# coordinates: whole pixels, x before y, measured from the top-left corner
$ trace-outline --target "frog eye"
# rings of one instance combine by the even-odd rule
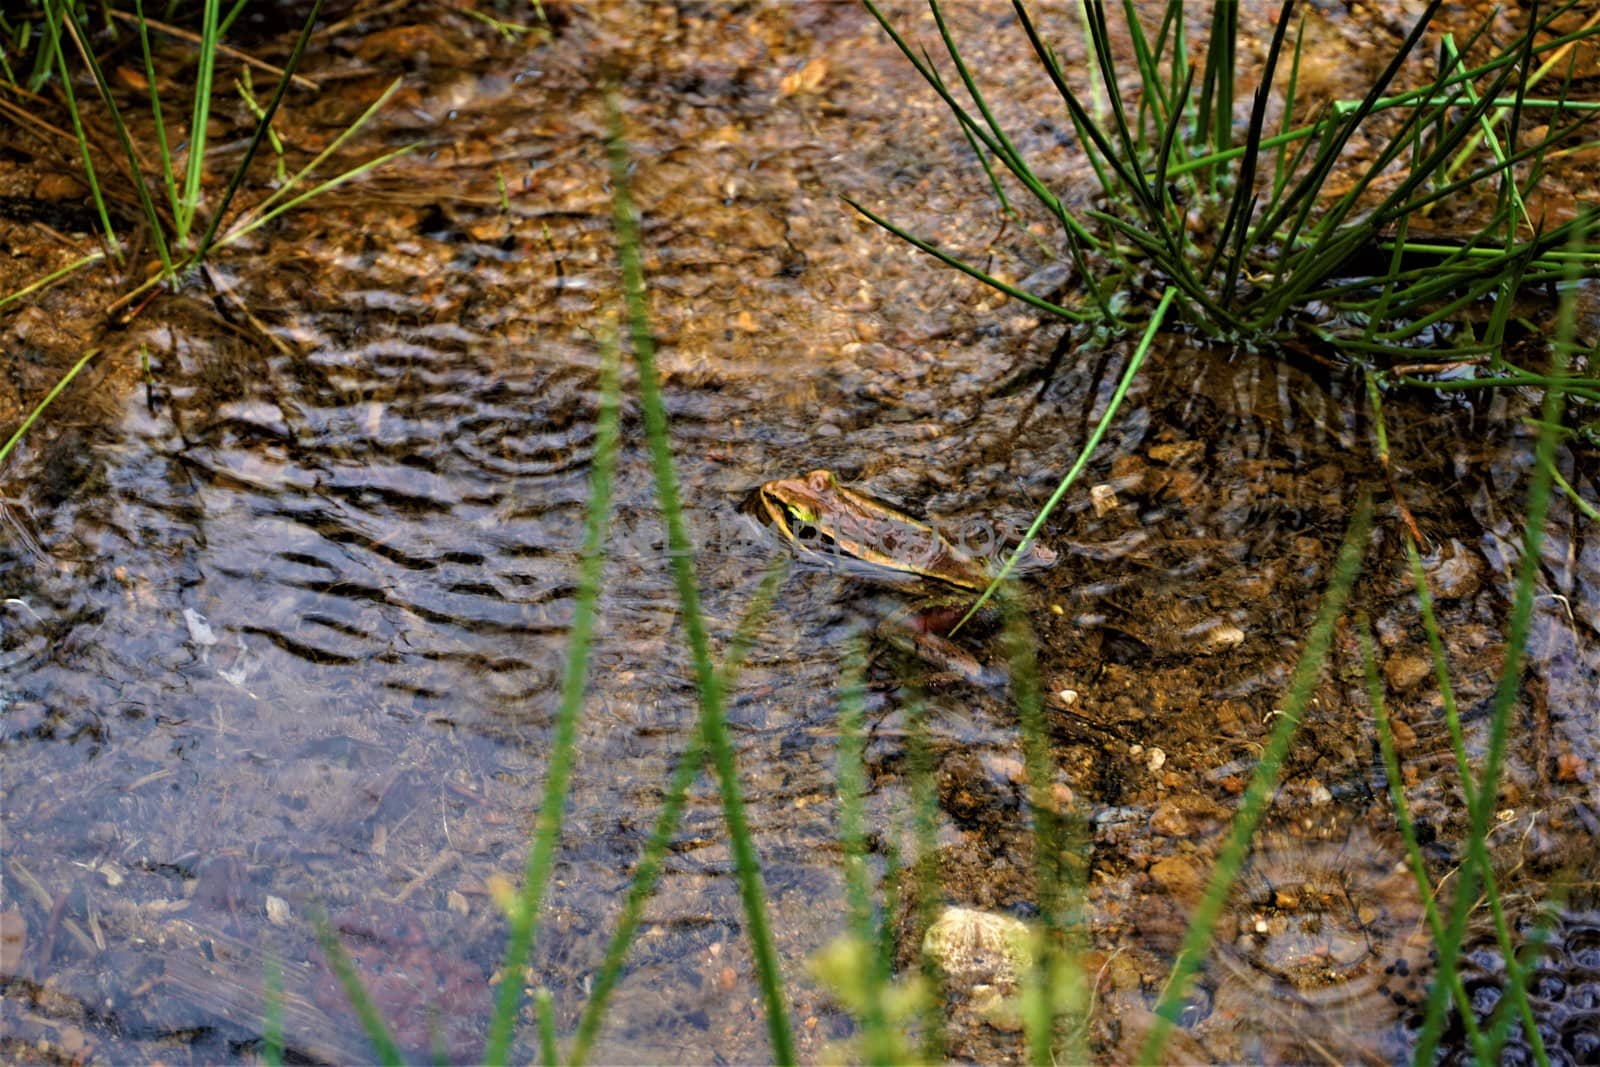
[[[808,507],[790,502],[785,505],[786,509],[793,520],[803,524],[812,524],[816,522],[816,513]]]

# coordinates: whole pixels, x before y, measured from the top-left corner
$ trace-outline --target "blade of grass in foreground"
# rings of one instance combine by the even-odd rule
[[[593,632],[605,561],[605,539],[620,432],[620,352],[615,330],[608,330],[603,340],[600,373],[600,395],[586,521],[574,615],[550,757],[535,839],[527,858],[524,882],[512,926],[484,1054],[487,1063],[507,1063],[507,1053],[521,997],[523,971],[537,930],[538,916],[560,838],[562,814],[573,767],[578,718],[585,696]]]
[[[854,974],[839,975],[849,987],[861,1034],[856,1054],[871,1065],[907,1062],[910,1054],[899,1031],[890,1024],[884,1001],[891,988],[890,958],[880,940],[872,904],[867,863],[868,850],[863,807],[866,785],[864,758],[865,658],[861,640],[852,641],[844,665],[844,681],[840,691],[836,759],[839,834],[843,857],[849,935],[856,953],[847,958],[857,966]]]
[[[1553,489],[1551,476],[1565,395],[1559,380],[1546,389],[1535,454],[1536,460],[1530,476],[1522,551],[1508,627],[1505,656],[1489,718],[1489,735],[1474,803],[1470,803],[1469,842],[1485,842],[1499,797],[1498,786],[1512,714],[1516,705],[1531,622],[1534,590],[1540,576],[1543,530]],[[1461,867],[1444,939],[1439,945],[1438,971],[1448,974],[1457,966],[1460,946],[1476,900],[1480,876],[1486,873],[1474,857],[1483,850],[1474,848]],[[1561,307],[1557,335],[1552,345],[1553,377],[1561,380],[1566,374],[1575,334],[1574,301],[1577,267],[1569,262],[1569,280]],[[1431,1063],[1446,1022],[1447,993],[1441,982],[1430,992],[1425,1019],[1414,1052],[1415,1062]]]
[[[376,1007],[368,994],[357,972],[325,915],[318,912],[311,915],[316,936],[333,971],[373,1046],[377,1061],[388,1067],[400,1067],[404,1061],[399,1049]]]
[[[266,1002],[262,1030],[262,1057],[272,1067],[282,1067],[284,1052],[283,1021],[284,992],[282,970],[275,956],[269,955],[264,962],[264,986]]]
[[[604,1020],[605,1011],[638,928],[645,904],[655,889],[662,861],[676,833],[691,785],[703,765],[707,742],[702,725],[693,733],[674,770],[667,793],[650,836],[642,852],[604,958],[590,986],[590,992],[570,1054],[570,1065],[577,1067],[584,1063]],[[731,690],[752,638],[771,608],[788,566],[781,558],[766,573],[725,652],[720,672],[723,693]]]
[[[629,160],[623,135],[619,102],[615,88],[608,90],[608,152],[613,188],[613,210],[645,426],[660,504],[665,516],[669,554],[693,659],[704,732],[717,769],[737,877],[749,927],[750,940],[765,1003],[773,1060],[787,1064],[795,1060],[775,950],[768,925],[760,867],[745,814],[731,740],[725,724],[722,685],[711,659],[694,567],[693,549],[684,525],[669,438],[665,409],[654,360],[654,342],[650,331],[638,231],[629,187]]]
[[[1394,738],[1379,676],[1370,625],[1364,617],[1360,620],[1359,632],[1370,701],[1377,727],[1381,754],[1389,787],[1392,807],[1429,928],[1436,944],[1445,937],[1444,925],[1435,900],[1435,890],[1429,877],[1407,801]],[[1434,980],[1448,983],[1478,1061],[1484,1063],[1492,1062],[1458,969],[1453,969],[1448,973],[1437,973]]]
[[[810,957],[810,970],[830,999],[853,1017],[857,1031],[850,1042],[828,1047],[823,1060],[872,1064],[943,1063],[943,969],[923,950],[925,935],[942,911],[938,858],[938,793],[925,721],[925,706],[916,680],[903,674],[900,680],[907,694],[902,710],[906,718],[901,779],[909,788],[909,825],[889,826],[880,840],[884,864],[878,905],[874,906],[866,856],[872,850],[865,827],[866,663],[864,635],[855,637],[846,655],[839,696],[836,778],[839,835],[845,883],[846,929]],[[917,946],[916,966],[897,975],[898,945]],[[904,861],[897,840],[910,839],[909,861]]]
[[[1527,995],[1525,969],[1511,940],[1511,927],[1503,905],[1485,839],[1467,840],[1467,861],[1477,867],[1507,972],[1506,993],[1500,1006],[1511,1005],[1521,1019],[1537,1063],[1547,1063],[1547,1057]],[[1442,641],[1418,547],[1408,533],[1404,541],[1438,684],[1463,796],[1470,811],[1478,801]],[[1494,1043],[1477,1047],[1477,1027],[1471,1004],[1458,999],[1458,1009],[1481,1063],[1497,1060]],[[1418,888],[1429,901],[1431,922],[1435,918],[1429,886],[1423,880]],[[1438,972],[1442,978],[1460,983],[1459,972],[1454,968]],[[1436,924],[1435,944],[1447,936],[1441,922]]]
[[[1248,852],[1250,842],[1271,801],[1281,765],[1329,655],[1334,630],[1360,569],[1371,521],[1371,499],[1365,493],[1358,502],[1333,569],[1332,579],[1291,681],[1287,697],[1216,862],[1210,883],[1190,922],[1168,982],[1155,1009],[1156,1018],[1140,1052],[1139,1063],[1149,1065],[1159,1061],[1168,1036],[1181,1011],[1191,978],[1197,973],[1214,937],[1216,923]]]
[[[1083,1012],[1088,1000],[1082,969],[1083,927],[1080,884],[1087,865],[1081,852],[1083,830],[1053,791],[1053,760],[1037,661],[1037,641],[1017,604],[1003,594],[1004,642],[1011,674],[1012,693],[1022,731],[1030,813],[1033,831],[1035,889],[1040,915],[1032,966],[1023,986],[1023,1018],[1031,1062],[1045,1065],[1058,1058],[1070,1063],[1088,1062],[1087,1050],[1078,1042],[1083,1032]],[[1070,1045],[1056,1048],[1057,1022],[1064,1008],[1070,1022]]]

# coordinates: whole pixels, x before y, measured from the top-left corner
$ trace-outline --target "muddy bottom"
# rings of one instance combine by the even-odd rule
[[[631,378],[595,659],[562,847],[531,969],[505,976],[502,894],[520,881],[545,769],[575,591],[602,344],[620,309],[603,150],[602,72],[619,70],[675,453],[715,647],[724,648],[768,564],[786,551],[740,509],[758,483],[820,468],[951,529],[1025,528],[1102,413],[1129,351],[1073,345],[1055,367],[1062,328],[895,244],[839,202],[844,192],[1017,279],[1046,266],[1040,244],[993,209],[984,179],[942,110],[863,12],[849,3],[731,8],[546,3],[552,31],[509,40],[453,9],[348,18],[306,67],[321,91],[289,99],[287,150],[309,158],[400,72],[403,87],[346,163],[415,140],[414,152],[218,255],[215,272],[119,324],[103,313],[131,279],[91,271],[0,313],[13,361],[4,411],[32,403],[89,344],[105,350],[2,473],[0,509],[0,1049],[34,1062],[209,1062],[260,1057],[270,987],[282,986],[285,1043],[301,1059],[344,1063],[371,1058],[314,934],[326,916],[410,1058],[476,1059],[499,982],[549,990],[561,1039],[573,1035],[641,848],[699,713]],[[1378,519],[1347,617],[1172,1046],[1183,1060],[1386,1062],[1407,1057],[1432,971],[1432,948],[1387,794],[1354,619],[1372,621],[1409,800],[1435,884],[1461,862],[1466,816],[1390,488],[1355,379],[1168,338],[1157,347],[1087,476],[1042,533],[1062,561],[1020,587],[1047,691],[1055,793],[1080,820],[1092,1008],[1083,1047],[1107,1063],[1132,1057],[1285,692],[1353,509],[1370,493]],[[1533,1001],[1547,1048],[1590,1060],[1600,994],[1595,856],[1600,556],[1587,521],[1558,495],[1547,524],[1530,643],[1490,845],[1512,917],[1528,932],[1553,900]],[[757,635],[728,711],[801,1059],[814,1060],[855,1032],[851,1017],[811,976],[806,962],[847,926],[835,765],[840,683],[848,650],[907,599],[848,572],[797,564]],[[1019,719],[1005,696],[912,664],[874,640],[866,724],[869,835],[877,877],[910,845],[912,744],[927,744],[938,795],[939,902],[1031,919],[1037,908]],[[1482,755],[1521,548],[1535,397],[1432,401],[1397,393],[1385,400],[1395,488],[1420,527],[1469,754]],[[714,780],[700,776],[594,1054],[597,1062],[762,1061],[771,1056]],[[978,9],[969,57],[1037,115],[1049,99],[1000,6]],[[955,987],[939,1035],[950,1058],[1019,1061],[1022,1036]],[[1,195],[29,195],[75,160],[70,146],[14,130]],[[30,219],[5,218],[7,293],[73,254]],[[1475,928],[1468,958],[1475,1003],[1491,1011],[1503,973],[1492,938]],[[1571,440],[1557,466],[1585,500],[1596,499],[1593,449]],[[1025,127],[1055,181],[1073,177],[1054,127]],[[961,641],[985,667],[1004,661],[992,630]],[[513,1056],[537,1055],[530,1009]]]

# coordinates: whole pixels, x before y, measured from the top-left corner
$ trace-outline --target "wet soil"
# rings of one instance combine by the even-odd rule
[[[339,1063],[366,1055],[315,940],[311,917],[327,913],[411,1055],[473,1059],[500,970],[506,928],[496,897],[519,878],[543,778],[574,593],[601,346],[620,309],[603,148],[603,79],[614,75],[624,102],[665,389],[714,638],[724,644],[778,546],[739,511],[752,485],[820,467],[950,526],[1025,525],[1080,448],[1127,361],[899,246],[840,202],[848,194],[1012,279],[1043,268],[1050,226],[1006,220],[941,107],[855,5],[546,5],[551,31],[508,40],[452,7],[342,11],[306,63],[320,90],[292,95],[282,124],[293,155],[309,159],[398,74],[401,91],[343,160],[416,141],[417,150],[219,254],[209,275],[125,318],[104,310],[143,275],[98,268],[0,313],[9,353],[0,408],[7,427],[90,344],[104,351],[0,475],[1,974],[6,1056],[42,1062],[203,1062],[258,1056],[270,965],[283,975],[286,1041],[298,1056]],[[1087,1048],[1105,1062],[1131,1057],[1286,687],[1356,501],[1372,493],[1379,515],[1355,598],[1173,1047],[1182,1059],[1388,1061],[1406,1056],[1431,952],[1386,793],[1354,620],[1372,620],[1410,801],[1436,883],[1459,863],[1465,816],[1391,494],[1353,378],[1169,337],[1156,349],[1088,478],[1044,531],[1064,561],[1023,590],[1048,690],[1056,783],[1082,816],[1089,858],[1084,901],[1096,994]],[[561,1035],[573,1029],[672,766],[698,714],[637,412],[628,401],[594,673],[555,883],[526,985],[550,989]],[[834,764],[839,680],[849,644],[904,599],[831,570],[795,567],[754,645],[729,711],[802,1058],[850,1036],[849,1015],[809,978],[805,961],[845,927]],[[1563,910],[1538,1000],[1550,1043],[1581,1061],[1599,980],[1595,956],[1600,554],[1586,519],[1558,496],[1547,525],[1530,646],[1491,846],[1518,919],[1553,897]],[[1385,401],[1396,485],[1421,528],[1470,753],[1482,754],[1520,551],[1534,396],[1442,400],[1396,393]],[[905,849],[912,719],[926,728],[938,793],[942,901],[1030,917],[1036,898],[1016,715],[987,693],[935,678],[914,701],[890,655],[874,666],[867,749],[872,840]],[[603,1062],[762,1060],[770,1055],[714,783],[700,779],[595,1056]],[[1048,178],[1089,198],[1060,113],[1002,4],[964,12],[969,60],[1004,87],[1002,113]],[[73,204],[71,145],[24,126],[5,135],[0,195]],[[80,219],[5,213],[6,292],[92,247]],[[1020,1035],[984,1021],[955,996],[943,1034],[949,1056],[999,1062],[1021,1057]],[[1315,31],[1362,57],[1389,23],[1324,4]],[[1593,450],[1566,442],[1558,468],[1588,501],[1597,498]],[[1071,11],[1046,9],[1066,60],[1079,61]],[[1471,957],[1484,991],[1497,973],[1487,941]],[[247,119],[226,113],[219,140],[238,152]],[[281,59],[282,31],[261,25],[256,49]],[[1360,69],[1323,70],[1332,94]],[[1585,160],[1555,178],[1578,188]]]

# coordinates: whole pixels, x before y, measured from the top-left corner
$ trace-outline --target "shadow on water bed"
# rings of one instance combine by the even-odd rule
[[[359,34],[309,73],[363,92],[402,44],[410,73],[385,137],[424,137],[427,148],[270,237],[219,258],[254,319],[231,324],[196,293],[167,298],[110,338],[103,379],[79,384],[5,475],[0,564],[0,764],[4,793],[0,966],[7,1055],[42,1060],[201,1062],[257,1054],[268,956],[283,968],[290,1050],[332,1062],[366,1055],[306,919],[325,908],[409,1055],[477,1056],[506,935],[498,899],[519,873],[541,783],[572,601],[597,392],[598,332],[616,304],[595,55],[621,59],[665,384],[715,640],[725,641],[776,546],[737,511],[753,485],[820,467],[943,522],[1024,525],[1091,426],[1127,355],[1118,349],[1013,395],[998,384],[1049,359],[1056,331],[894,248],[840,208],[838,189],[890,191],[1019,273],[1027,267],[940,129],[945,119],[853,5],[775,6],[745,17],[619,5],[601,14],[550,3],[555,39],[513,47],[462,16]],[[1023,587],[1047,687],[1076,694],[1051,716],[1057,779],[1089,815],[1093,846],[1086,901],[1097,990],[1090,1047],[1108,1062],[1132,1056],[1295,662],[1355,499],[1384,484],[1359,396],[1344,381],[1172,341],[1151,358],[1091,475],[1111,496],[1078,495],[1044,533],[1064,561]],[[1195,1060],[1403,1059],[1430,973],[1430,948],[1387,798],[1355,633],[1343,630],[1173,1048]],[[671,768],[695,724],[693,689],[635,410],[627,409],[594,679],[564,840],[532,971],[570,1033]],[[1527,672],[1491,846],[1515,915],[1574,885],[1536,971],[1547,1042],[1582,1060],[1600,992],[1595,858],[1600,560],[1586,521],[1557,497],[1549,523]],[[802,978],[802,962],[845,926],[834,773],[837,690],[848,637],[900,603],[835,571],[797,568],[728,708],[804,1059],[852,1031],[846,1014]],[[1391,398],[1386,407],[1398,483],[1433,549],[1425,562],[1474,752],[1502,656],[1531,440],[1524,397],[1469,404]],[[698,783],[594,1058],[604,1062],[758,1060],[768,1055],[715,786]],[[964,684],[942,683],[925,700],[939,794],[941,893],[948,902],[1027,915],[1034,895],[1016,718]],[[1382,513],[1354,601],[1376,628],[1409,798],[1437,878],[1455,867],[1465,820],[1395,515]],[[880,845],[905,821],[907,701],[892,664],[877,665],[867,717],[868,821]],[[2,324],[22,357],[13,389],[32,400],[48,362],[89,339],[105,280],[49,292]],[[986,1061],[1016,1060],[1021,1041],[957,1003],[948,1018],[949,1053]],[[1491,940],[1468,945],[1474,996],[1490,1004],[1499,972]],[[1593,454],[1576,443],[1560,469],[1592,501]],[[302,107],[312,128],[338,109],[332,94]],[[44,259],[38,233],[6,221]]]

